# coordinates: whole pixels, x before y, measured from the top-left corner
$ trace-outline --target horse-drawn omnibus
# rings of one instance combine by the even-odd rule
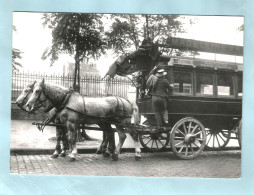
[[[124,56],[120,56],[110,67],[106,75],[112,77],[116,74],[123,76],[133,73],[139,73],[135,76],[137,91],[136,103],[138,104],[140,118],[145,118],[146,121],[138,125],[124,125],[120,123],[110,123],[119,127],[122,131],[119,135],[123,135],[124,130],[136,129],[132,133],[137,151],[139,150],[134,132],[139,134],[139,140],[144,149],[151,151],[159,151],[164,149],[170,142],[170,147],[177,156],[182,159],[191,159],[197,157],[203,150],[205,146],[218,149],[225,147],[231,138],[238,138],[240,143],[241,135],[242,99],[242,64],[224,62],[211,60],[166,56],[160,54],[157,44],[151,43],[150,45],[142,44],[138,50],[130,54]],[[170,127],[162,130],[155,126],[155,115],[152,109],[151,98],[146,92],[146,83],[150,71],[155,67],[162,68],[167,71],[167,78],[170,83],[174,84],[173,94],[170,98],[168,109],[169,113],[169,121]],[[57,89],[49,91],[52,87],[45,88],[44,80],[36,84],[36,89],[30,89],[33,94],[27,104],[32,102],[34,107],[36,101],[42,99],[44,102],[48,95],[43,98],[40,94],[47,93],[56,93]],[[97,120],[103,119],[105,123],[109,124],[108,117],[117,117],[116,115],[103,117],[95,115],[89,116],[88,111],[84,110],[82,117],[90,117]],[[116,108],[125,111],[126,105],[119,103],[117,96],[112,98],[117,101]],[[79,101],[81,107],[87,108],[87,100],[83,97],[83,101]],[[62,94],[70,94],[67,89],[61,89]],[[80,111],[69,109],[69,111],[79,115]],[[122,137],[122,142],[118,147],[118,154],[125,138]],[[223,48],[234,48],[233,46],[223,45]],[[138,151],[134,157],[141,158]],[[54,98],[59,96],[52,96],[51,102],[55,102]],[[124,121],[127,116],[129,121],[130,115],[122,117]],[[111,104],[106,107],[114,110]],[[62,104],[63,109],[67,108],[65,104]],[[236,47],[236,50],[239,54],[239,47]],[[232,132],[237,136],[231,137]],[[216,48],[222,47],[219,43]],[[79,127],[86,128],[84,124]],[[67,99],[67,95],[62,99]],[[70,104],[75,102],[70,100]],[[118,105],[122,105],[121,109]],[[99,130],[98,128],[93,130]]]
[[[155,115],[152,106],[151,98],[146,92],[146,83],[150,71],[156,66],[167,71],[167,78],[170,83],[174,85],[173,94],[170,98],[169,107],[168,105],[170,127],[168,131],[156,133],[147,131],[140,134],[140,142],[145,149],[149,151],[159,151],[165,148],[169,143],[175,154],[180,158],[187,159],[195,157],[202,151],[204,147],[216,149],[224,148],[232,138],[238,139],[240,144],[241,130],[237,127],[241,124],[242,110],[242,75],[243,65],[238,63],[234,63],[219,61],[161,55],[158,49],[159,46],[165,47],[165,45],[160,45],[153,43],[144,45],[141,45],[138,50],[126,56],[120,56],[110,68],[107,74],[112,77],[116,74],[124,76],[134,72],[139,72],[135,79],[137,83],[137,100],[141,117],[146,119],[145,124],[147,128],[156,125]],[[186,47],[189,45],[193,45],[192,49],[198,50],[196,42],[200,45],[211,46],[203,48],[207,52],[218,53],[230,55],[242,55],[243,47],[237,46],[206,42],[183,39],[176,39],[181,43],[186,43]],[[193,151],[194,146],[197,150]]]
[[[164,69],[168,73],[167,76],[169,82],[174,84],[173,94],[170,98],[168,109],[169,113],[169,122],[172,126],[185,117],[191,117],[199,120],[205,128],[206,132],[206,146],[215,149],[217,149],[225,147],[231,138],[236,138],[231,136],[231,133],[240,122],[242,115],[242,64],[215,61],[189,58],[161,56],[161,61],[159,67]],[[145,117],[150,125],[156,125],[155,115],[151,106],[151,97],[147,95],[143,95],[139,90],[138,101],[138,105],[140,110],[140,114]],[[168,136],[166,141],[158,147],[158,144],[151,144],[156,141],[157,137],[152,135],[148,136],[143,135],[140,140],[141,144],[148,150],[158,150],[166,147],[170,137]],[[185,123],[183,119],[182,123]],[[237,133],[237,139],[239,137]]]

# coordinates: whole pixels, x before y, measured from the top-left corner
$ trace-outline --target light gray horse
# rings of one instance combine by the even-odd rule
[[[25,106],[28,100],[32,94],[35,81],[34,82],[29,84],[25,86],[18,98],[17,97],[16,104],[23,110],[32,113],[33,111],[42,107],[44,108],[43,111],[45,113],[50,112],[53,108],[54,110],[54,106],[52,103],[49,99],[42,99],[40,98],[37,102],[36,106],[32,110],[28,110],[27,106]],[[115,147],[115,141],[114,132],[107,133],[106,129],[109,128],[106,123],[105,125],[99,127],[103,130],[103,139],[101,144],[96,153],[100,154],[101,153],[106,157],[110,156],[114,151]],[[61,157],[65,157],[68,149],[68,144],[67,137],[66,135],[67,131],[65,127],[57,126],[56,129],[56,138],[57,142],[56,145],[55,150],[51,157],[56,159],[59,155]],[[60,124],[59,117],[56,117],[55,122],[56,123]]]
[[[68,89],[55,85],[45,83],[43,78],[40,82],[36,82],[33,89],[33,93],[29,99],[26,105],[29,110],[33,110],[38,100],[49,99],[57,109],[59,113],[59,119],[61,123],[67,126],[67,130],[69,147],[69,153],[70,161],[74,161],[77,153],[76,139],[77,135],[77,130],[80,124],[98,124],[102,123],[107,124],[115,124],[119,137],[119,142],[114,152],[111,156],[113,160],[118,160],[118,155],[124,142],[126,138],[125,131],[129,133],[134,141],[135,147],[135,159],[138,160],[141,158],[141,152],[138,140],[138,133],[131,126],[131,118],[134,117],[134,123],[137,124],[139,123],[138,107],[137,107],[136,103],[131,103],[125,99],[113,96],[111,97],[94,98],[84,97],[74,92],[70,95],[70,99],[66,104],[65,100],[69,93]]]

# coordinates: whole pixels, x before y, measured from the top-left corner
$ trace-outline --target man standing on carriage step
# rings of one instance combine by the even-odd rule
[[[156,123],[157,121],[157,126],[161,129],[166,130],[166,127],[169,126],[168,121],[168,105],[169,97],[172,93],[173,89],[173,84],[170,84],[168,80],[164,76],[168,74],[163,70],[165,69],[160,69],[156,71],[157,66],[150,72],[155,72],[155,74],[151,74],[146,83],[148,90],[149,88],[148,94],[152,96],[152,103],[153,109],[155,113]]]

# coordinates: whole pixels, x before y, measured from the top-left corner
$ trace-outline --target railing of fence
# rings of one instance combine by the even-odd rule
[[[116,95],[127,99],[129,87],[131,86],[131,82],[127,78],[117,77],[110,82],[109,84],[98,75],[92,74],[88,74],[80,78],[80,93],[85,96],[94,97],[100,97],[108,95]],[[45,79],[45,82],[60,85],[69,88],[73,85],[74,78],[68,75],[58,75],[54,74],[52,75],[48,75],[45,73],[35,74],[37,73],[14,72],[12,75],[12,92],[11,101],[15,101],[22,91],[27,84],[31,83],[35,80],[39,80],[43,78]]]

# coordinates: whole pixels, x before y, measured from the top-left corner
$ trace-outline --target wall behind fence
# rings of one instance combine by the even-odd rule
[[[130,85],[131,87],[131,82],[127,78],[117,77],[108,83],[104,80],[102,80],[100,76],[95,74],[88,74],[81,78],[80,79],[80,93],[85,96],[94,97],[100,97],[110,95],[116,95],[124,98],[128,98],[128,92]],[[27,84],[31,83],[35,80],[39,80],[44,78],[46,83],[51,83],[63,86],[67,88],[73,87],[74,78],[68,75],[67,76],[63,75],[54,75],[38,74],[32,73],[14,72],[12,75],[12,92],[11,101],[15,101],[22,91]]]

